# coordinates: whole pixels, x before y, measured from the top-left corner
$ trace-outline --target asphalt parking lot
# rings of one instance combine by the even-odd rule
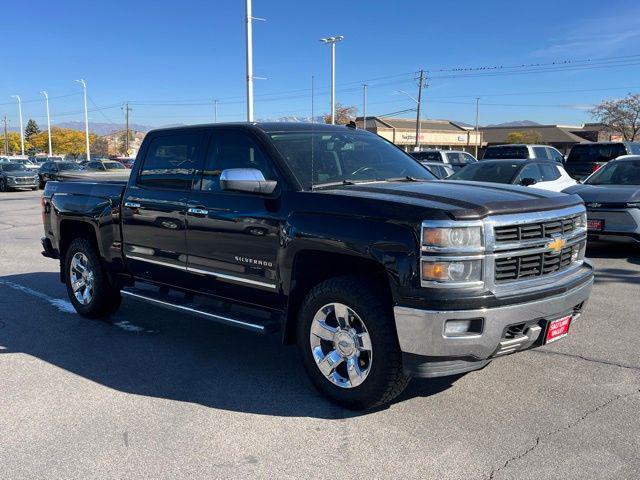
[[[57,262],[40,256],[41,219],[38,192],[13,192],[0,195],[0,461],[2,478],[292,478],[569,479],[640,478],[640,247],[594,243],[587,252],[598,272],[588,311],[575,324],[569,337],[555,344],[498,360],[483,370],[448,379],[414,381],[403,395],[388,408],[370,413],[351,412],[330,404],[316,393],[299,364],[295,347],[282,347],[277,336],[263,337],[127,300],[109,323],[81,319],[70,307],[64,286],[58,281]]]

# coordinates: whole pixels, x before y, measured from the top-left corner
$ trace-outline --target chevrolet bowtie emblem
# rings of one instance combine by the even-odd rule
[[[565,240],[561,238],[555,238],[555,239],[547,244],[547,248],[548,248],[555,253],[560,253],[563,248],[566,244],[566,240]]]
[[[598,203],[588,203],[587,206],[591,208],[598,208],[602,206],[602,204]]]

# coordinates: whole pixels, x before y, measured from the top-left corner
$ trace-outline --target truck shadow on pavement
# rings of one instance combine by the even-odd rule
[[[308,380],[299,360],[295,347],[282,347],[279,334],[265,337],[162,309],[125,298],[119,311],[106,322],[91,320],[55,308],[55,299],[66,299],[66,289],[59,282],[57,273],[41,272],[0,277],[0,309],[3,313],[0,329],[0,354],[23,353],[40,359],[81,377],[121,392],[200,404],[212,408],[266,415],[312,417],[327,419],[343,419],[369,413],[350,411],[334,405],[319,395]],[[396,402],[405,401],[413,397],[434,395],[449,388],[459,376],[432,380],[414,380]],[[22,286],[45,295],[40,297],[2,285],[2,281]]]
[[[594,241],[589,241],[586,254],[587,258],[619,260],[626,260],[627,263],[634,265],[640,265],[640,244],[629,244],[613,243]],[[596,284],[609,283],[626,283],[640,285],[640,278],[637,274],[637,269],[631,268],[626,268],[617,261],[615,267],[600,267],[595,269],[595,280]]]

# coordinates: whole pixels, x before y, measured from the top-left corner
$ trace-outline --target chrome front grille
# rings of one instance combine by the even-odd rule
[[[579,215],[571,217],[531,223],[527,223],[520,225],[510,225],[496,226],[494,230],[495,240],[496,244],[511,242],[517,242],[523,240],[543,239],[555,235],[563,235],[575,231]]]
[[[538,277],[558,272],[568,268],[572,263],[572,258],[577,257],[585,242],[583,241],[564,248],[558,253],[552,252],[527,253],[495,259],[495,282],[497,283],[517,280],[534,277]]]

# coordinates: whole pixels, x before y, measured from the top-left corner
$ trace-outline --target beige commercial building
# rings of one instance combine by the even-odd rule
[[[451,121],[443,120],[421,120],[420,145],[422,149],[437,148],[441,149],[462,150],[474,153],[477,144],[480,149],[485,145],[482,138],[482,132],[476,133],[474,129],[462,126]],[[366,129],[377,134],[408,151],[413,151],[416,141],[416,119],[372,117],[367,116]],[[356,117],[356,124],[358,128],[364,128],[363,117]]]

